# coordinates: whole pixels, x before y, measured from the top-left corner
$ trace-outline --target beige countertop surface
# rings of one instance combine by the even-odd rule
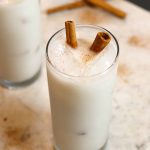
[[[120,45],[120,57],[118,73],[118,81],[113,100],[113,112],[110,129],[110,150],[150,150],[150,13],[147,11],[126,1],[118,0],[114,0],[109,2],[117,6],[126,11],[128,15],[126,19],[122,20],[102,10],[87,7],[55,14],[49,16],[43,13],[42,17],[43,29],[43,54],[45,51],[45,47],[46,43],[52,34],[64,26],[64,21],[72,19],[79,24],[92,24],[99,25],[108,29],[117,37]],[[25,88],[14,90],[8,90],[0,87],[0,150],[52,150],[52,132],[51,125],[50,108],[45,67],[45,65],[43,65],[43,71],[39,79],[34,83],[32,85]],[[60,0],[55,4],[53,0],[48,2],[42,1],[42,10],[50,6],[57,5]],[[43,64],[45,63],[43,58]]]

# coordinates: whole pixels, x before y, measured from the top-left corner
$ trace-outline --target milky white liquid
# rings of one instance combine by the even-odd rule
[[[111,42],[105,49],[102,53],[95,53],[90,51],[89,48],[92,43],[95,36],[99,29],[93,29],[91,27],[87,27],[83,28],[77,28],[78,44],[78,49],[73,49],[65,43],[65,34],[63,31],[58,34],[51,40],[48,51],[49,58],[52,64],[47,63],[47,68],[49,88],[50,97],[52,114],[52,118],[54,137],[55,144],[59,150],[99,150],[103,147],[107,140],[108,136],[108,131],[109,123],[111,116],[111,106],[112,94],[115,82],[117,65],[116,64],[108,70],[107,69],[111,66],[114,61],[117,51],[114,40],[113,38]],[[106,72],[103,74],[101,73]]]
[[[25,81],[33,77],[40,69],[41,64],[40,35],[40,15],[39,0],[0,0],[0,80],[7,80],[13,82],[20,82]]]

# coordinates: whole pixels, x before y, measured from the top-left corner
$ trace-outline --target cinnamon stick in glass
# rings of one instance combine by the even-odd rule
[[[103,9],[121,18],[125,18],[126,17],[126,13],[118,8],[117,8],[113,6],[107,2],[106,2],[103,0],[84,0],[86,3],[92,6],[98,7]]]
[[[73,21],[67,21],[65,22],[66,34],[66,40],[67,44],[71,46],[72,48],[76,48],[78,44],[77,43],[76,33],[75,24]]]
[[[82,0],[80,1],[74,2],[66,4],[56,7],[48,9],[46,12],[48,14],[59,12],[61,11],[68,10],[81,7],[85,6],[87,4]]]
[[[101,52],[109,43],[111,39],[110,35],[108,33],[102,32],[98,32],[94,41],[91,47],[90,46],[90,50],[91,50],[95,52]]]

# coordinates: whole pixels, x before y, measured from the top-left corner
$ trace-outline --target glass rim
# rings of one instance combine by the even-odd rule
[[[94,74],[85,76],[86,75],[81,75],[77,76],[73,75],[70,75],[66,73],[61,71],[54,66],[49,57],[48,50],[49,52],[49,46],[52,40],[55,36],[56,35],[62,31],[66,29],[64,28],[62,28],[53,34],[48,41],[46,47],[46,59],[48,63],[48,65],[52,65],[51,66],[54,70],[60,74],[62,74],[64,76],[71,78],[89,78],[98,76],[102,76],[108,72],[116,63],[117,62],[120,50],[119,49],[119,44],[115,36],[108,30],[102,27],[95,25],[82,25],[78,24],[77,23],[76,28],[85,27],[93,28],[97,29],[101,29],[109,33],[113,38],[116,44],[117,50],[117,52],[113,61],[109,67],[108,67],[103,71],[99,73]]]

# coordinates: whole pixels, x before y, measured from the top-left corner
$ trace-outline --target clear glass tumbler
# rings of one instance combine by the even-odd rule
[[[117,41],[113,34],[107,30],[103,28],[97,26],[85,25],[78,25],[76,28],[78,39],[81,36],[88,37],[93,41],[97,33],[102,31],[106,32],[110,35],[112,39],[110,43],[111,49],[105,62],[112,62],[104,70],[99,67],[98,73],[87,76],[88,75],[76,76],[70,75],[65,72],[59,70],[59,68],[56,68],[51,55],[52,51],[56,51],[57,49],[62,44],[61,42],[59,46],[59,39],[63,37],[65,41],[65,29],[62,29],[55,33],[50,39],[47,45],[46,56],[47,54],[47,72],[49,91],[50,98],[52,119],[52,123],[54,138],[55,149],[58,150],[103,150],[107,142],[109,133],[109,125],[111,117],[111,106],[113,95],[113,90],[115,85],[117,73],[118,60],[119,50],[119,46]],[[59,56],[57,59],[59,60]]]
[[[41,68],[41,38],[40,15],[40,9],[39,0],[3,0],[1,1],[0,2],[0,85],[7,87],[15,87],[27,85],[33,82],[39,76]]]

